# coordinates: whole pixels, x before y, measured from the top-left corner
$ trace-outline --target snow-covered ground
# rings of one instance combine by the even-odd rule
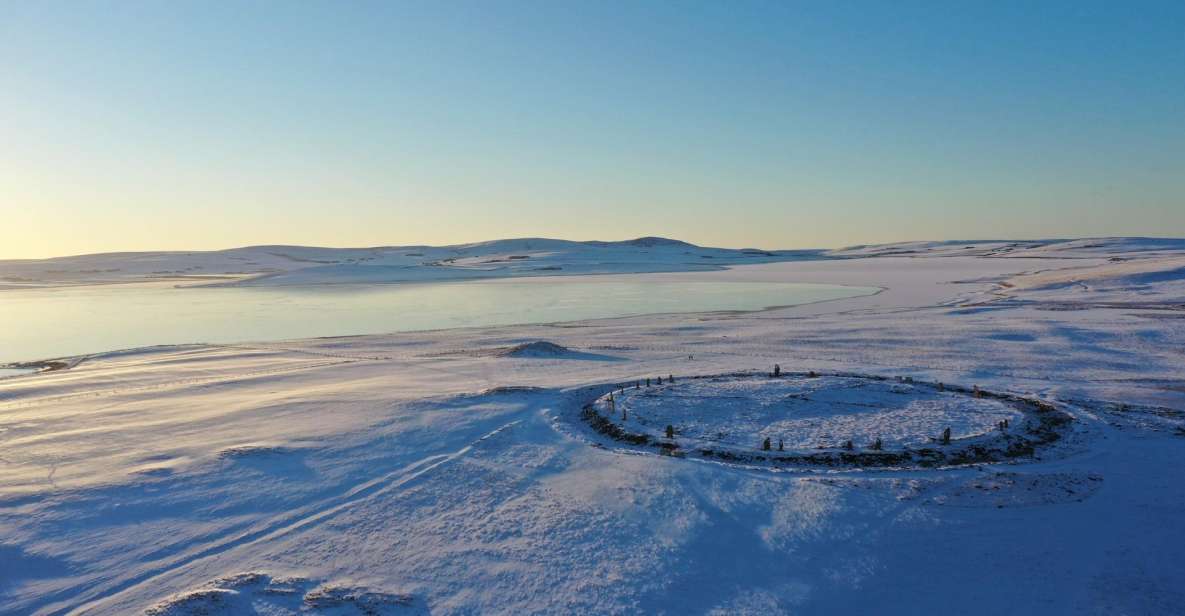
[[[964,439],[995,431],[999,422],[1006,420],[1016,423],[1023,419],[1022,413],[999,400],[972,396],[909,383],[875,381],[841,376],[822,375],[816,378],[807,377],[689,380],[623,388],[611,402],[606,396],[597,401],[597,410],[628,431],[662,439],[669,424],[677,437],[675,441],[685,448],[697,444],[754,450],[765,438],[791,452],[841,448],[849,440],[862,449],[879,437],[885,449],[932,444],[948,428],[953,439]]]
[[[0,614],[16,614],[562,613],[773,614],[892,613],[1180,614],[1185,602],[1185,485],[1179,477],[1185,446],[1185,313],[1181,295],[1183,241],[1119,239],[1044,243],[985,243],[961,255],[953,245],[850,249],[810,260],[763,263],[701,273],[705,279],[834,283],[886,287],[880,294],[756,313],[651,316],[571,323],[243,344],[148,348],[96,356],[51,372],[0,379]],[[770,370],[775,362],[788,372],[862,373],[1016,394],[1056,404],[1076,420],[1053,449],[1002,463],[924,469],[781,468],[733,464],[604,445],[580,420],[579,406],[622,383],[674,374],[679,389],[693,376]],[[876,417],[819,407],[820,421],[876,422]],[[911,434],[936,429],[919,408]]]

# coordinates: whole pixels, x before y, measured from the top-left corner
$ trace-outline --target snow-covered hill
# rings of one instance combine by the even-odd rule
[[[822,252],[825,256],[836,258],[851,258],[897,256],[920,257],[939,257],[962,256],[1032,258],[1094,258],[1124,255],[1130,258],[1161,256],[1167,254],[1181,255],[1185,250],[1185,238],[1106,237],[1100,238],[1030,240],[1013,241],[1007,240],[956,240],[905,242],[887,244],[854,246]]]
[[[664,238],[646,237],[618,242],[589,241],[585,242],[537,238],[511,239],[439,247],[419,246],[356,248],[325,248],[294,246],[258,246],[206,252],[140,252],[95,254],[36,260],[0,260],[0,288],[135,282],[150,280],[171,280],[183,284],[257,285],[292,285],[349,283],[377,283],[524,276],[716,270],[731,265],[815,257],[818,251],[777,251],[707,248]]]
[[[11,288],[160,281],[184,285],[255,286],[394,283],[505,277],[719,270],[738,265],[787,261],[881,257],[942,257],[965,256],[1000,258],[1092,259],[1104,258],[1138,260],[1185,255],[1185,239],[1145,238],[1105,238],[1065,240],[912,242],[851,247],[834,250],[777,250],[708,248],[666,238],[645,237],[627,241],[574,241],[539,238],[508,239],[449,246],[396,246],[361,248],[326,248],[282,245],[245,247],[218,251],[105,253],[34,260],[0,260],[0,289]]]

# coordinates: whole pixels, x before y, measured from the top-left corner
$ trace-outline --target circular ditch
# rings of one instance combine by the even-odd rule
[[[1042,400],[952,385],[856,374],[782,373],[778,375],[734,374],[645,380],[598,389],[595,398],[585,400],[579,414],[593,431],[621,446],[678,456],[691,456],[739,464],[814,467],[935,467],[1006,461],[1033,456],[1062,438],[1072,420],[1069,414]]]

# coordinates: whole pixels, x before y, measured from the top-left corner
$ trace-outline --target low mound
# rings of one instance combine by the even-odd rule
[[[621,361],[620,357],[574,350],[549,341],[541,340],[508,346],[488,347],[472,349],[456,349],[427,354],[426,357],[442,357],[453,356],[514,358],[525,359],[553,359],[599,361]]]
[[[478,393],[479,396],[504,395],[529,394],[544,391],[543,388],[535,386],[497,386],[483,390]]]
[[[429,611],[421,600],[411,595],[375,591],[360,587],[332,584],[320,584],[305,578],[274,578],[266,573],[248,572],[217,579],[198,588],[172,596],[147,609],[146,616],[177,616],[258,614],[364,614],[378,616],[425,614]]]
[[[228,447],[223,449],[218,452],[218,457],[224,459],[243,459],[283,455],[297,453],[298,449],[284,446],[262,443],[249,443]]]
[[[572,355],[576,353],[565,347],[548,341],[534,341],[536,342],[525,343],[513,346],[500,352],[499,355],[506,357],[560,357]]]

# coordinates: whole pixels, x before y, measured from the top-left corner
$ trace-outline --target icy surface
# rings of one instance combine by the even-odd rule
[[[723,280],[697,280],[704,272],[684,273],[515,278],[446,283],[247,288],[175,288],[172,284],[98,285],[0,291],[0,323],[15,325],[0,330],[0,363],[62,357],[159,344],[256,342],[311,337],[352,335],[553,322],[671,312],[703,312],[729,310],[751,310],[808,303],[879,292],[877,288],[794,283],[734,282]]]

